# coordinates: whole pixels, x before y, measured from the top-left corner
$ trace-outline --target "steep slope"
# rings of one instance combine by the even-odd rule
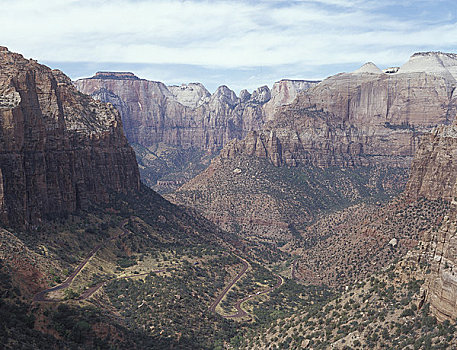
[[[173,193],[165,195],[168,200],[192,207],[202,212],[205,216],[225,229],[240,233],[256,241],[266,241],[280,244],[303,235],[308,225],[321,215],[363,201],[384,201],[400,191],[405,182],[406,174],[402,169],[393,169],[378,167],[362,167],[354,169],[328,168],[321,168],[298,165],[294,167],[276,167],[263,158],[239,155],[237,157],[227,159],[220,157],[213,160],[209,168]]]
[[[311,164],[316,166],[347,166],[360,165],[389,164],[408,168],[417,147],[419,135],[441,124],[449,124],[456,116],[456,96],[454,92],[457,82],[451,73],[457,66],[457,60],[453,54],[428,53],[413,55],[410,61],[395,74],[385,74],[373,65],[367,64],[355,72],[335,75],[299,95],[295,102],[279,110],[271,121],[265,125],[263,132],[250,134],[242,141],[233,142],[224,150],[223,155],[230,157],[238,153],[255,154],[269,158],[275,165]],[[444,56],[447,60],[447,67],[439,64]],[[421,72],[410,67],[422,67]],[[436,58],[430,63],[430,57]]]
[[[123,133],[122,125],[119,114],[113,107],[96,101],[78,92],[73,86],[69,78],[59,71],[54,71],[31,60],[24,59],[21,55],[9,52],[4,46],[0,51],[0,189],[0,219],[7,224],[35,224],[48,215],[60,215],[86,208],[92,203],[106,203],[110,191],[133,192],[139,190],[139,175],[134,153]]]
[[[291,225],[302,228],[313,221],[322,210],[330,210],[357,203],[375,196],[385,199],[400,192],[407,179],[410,165],[421,135],[437,125],[450,123],[456,116],[456,97],[454,93],[456,82],[452,74],[443,74],[441,70],[423,62],[422,67],[428,70],[420,72],[400,69],[397,73],[385,74],[373,64],[368,63],[355,72],[339,74],[329,78],[303,92],[290,104],[277,108],[273,118],[269,119],[261,131],[251,131],[243,140],[232,140],[206,170],[167,198],[197,208],[208,217],[224,223],[226,228],[240,225],[243,232],[254,230],[253,234],[270,232],[271,236],[286,233],[292,235]],[[252,178],[247,179],[244,171],[237,175],[237,182],[231,180],[235,167],[243,170],[250,167],[241,161],[250,157],[266,159],[281,173],[281,168],[295,167],[298,172],[302,169],[322,177],[321,168],[328,169],[323,188],[309,202],[302,201],[301,205],[294,205],[295,199],[282,195],[297,187],[308,193],[296,198],[306,198],[312,193],[305,189],[310,185],[306,176],[298,177],[290,183],[286,175],[276,191],[268,196],[263,195],[269,186]],[[443,56],[447,58],[445,70],[450,73],[457,64],[457,59],[451,54],[430,53],[412,56],[411,61],[428,61],[430,56],[439,58]],[[281,228],[266,221],[262,225],[262,198],[269,212],[275,213]],[[239,182],[253,183],[249,191],[239,191]],[[248,221],[261,223],[256,227],[246,226]],[[344,173],[333,169],[355,169]],[[290,215],[290,207],[294,207],[294,215]],[[326,195],[340,192],[335,197]],[[357,177],[357,171],[365,175]],[[252,193],[257,193],[259,198],[253,197]],[[236,199],[231,193],[238,193]],[[339,187],[345,190],[334,191]],[[208,195],[200,196],[204,191]],[[337,197],[338,205],[334,203]]]
[[[271,113],[278,107],[291,102],[299,91],[303,91],[315,83],[306,81],[282,81],[275,84],[272,90],[265,86],[256,90],[251,94],[244,89],[238,98],[235,93],[225,86],[220,86],[212,96],[201,84],[195,83],[179,86],[166,87],[163,83],[139,79],[131,73],[100,72],[91,78],[78,80],[74,83],[79,90],[99,100],[112,103],[121,113],[127,138],[137,150],[141,150],[138,155],[142,177],[148,185],[156,189],[163,189],[160,185],[156,186],[158,180],[165,181],[174,189],[181,183],[188,181],[194,173],[192,164],[199,163],[198,169],[208,166],[208,158],[215,154],[232,139],[242,139],[248,131],[261,129],[265,122],[266,114]],[[190,154],[184,161],[183,167],[162,166],[174,161],[168,156],[175,150]],[[189,164],[192,169],[188,169]]]
[[[455,175],[457,163],[457,127],[453,125],[444,127],[438,127],[431,133],[425,136],[418,151],[412,167],[411,178],[407,187],[407,193],[412,199],[422,196],[428,198],[442,198],[452,202],[449,212],[440,228],[429,232],[421,237],[421,250],[417,257],[418,262],[429,264],[431,273],[427,276],[424,286],[425,296],[430,303],[431,309],[440,320],[457,318],[457,306],[456,302],[457,290],[457,280],[454,270],[457,266],[456,253],[457,246],[456,235],[457,216],[456,187],[457,179]]]

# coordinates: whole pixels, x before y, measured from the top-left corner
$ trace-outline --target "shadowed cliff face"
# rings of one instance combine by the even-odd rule
[[[442,126],[435,129],[429,134],[424,136],[412,165],[411,176],[406,189],[407,195],[414,199],[420,197],[432,199],[440,198],[450,201],[450,210],[439,229],[429,231],[421,237],[419,261],[430,265],[430,272],[424,284],[424,299],[430,302],[431,310],[440,320],[457,318],[457,204],[456,200],[457,194],[457,126]]]
[[[86,207],[92,202],[104,203],[110,191],[130,192],[139,190],[139,175],[134,153],[128,144],[123,132],[119,114],[112,106],[95,101],[91,98],[78,92],[73,86],[69,78],[59,71],[54,71],[32,60],[26,60],[21,55],[9,52],[6,48],[1,48],[0,55],[0,210],[2,222],[13,225],[34,224],[47,215],[60,215]]]

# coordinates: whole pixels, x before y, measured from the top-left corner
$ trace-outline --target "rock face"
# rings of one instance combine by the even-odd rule
[[[329,78],[303,92],[299,92],[293,102],[276,108],[272,118],[268,119],[261,131],[251,131],[243,140],[232,140],[206,170],[174,193],[172,200],[198,208],[210,218],[229,226],[234,223],[254,229],[245,225],[251,216],[253,221],[260,214],[261,201],[243,192],[233,199],[229,194],[230,190],[218,191],[212,187],[226,177],[229,170],[223,168],[227,164],[243,169],[243,164],[238,164],[243,157],[253,157],[266,159],[277,168],[304,167],[321,169],[348,168],[366,171],[367,184],[356,176],[347,178],[334,172],[322,186],[322,193],[335,190],[334,182],[345,185],[348,190],[339,192],[340,202],[350,199],[351,204],[357,203],[357,192],[365,193],[357,185],[380,184],[375,187],[385,194],[393,181],[400,188],[406,181],[413,156],[417,149],[421,135],[439,125],[448,124],[455,119],[457,102],[454,88],[457,84],[451,73],[445,75],[442,71],[453,72],[457,62],[452,54],[431,53],[412,56],[411,61],[428,69],[420,72],[403,67],[396,73],[384,73],[371,62],[352,73],[339,74]],[[268,206],[270,212],[278,211],[282,227],[277,232],[291,231],[287,225],[291,223],[304,225],[313,219],[313,213],[318,212],[312,206],[314,202],[299,204],[292,209],[282,210],[294,202],[294,198],[286,198],[281,192],[289,192],[293,186],[289,184],[273,194]],[[290,177],[290,182],[302,189],[309,185],[310,177],[295,175]],[[274,225],[269,223],[257,228],[262,234],[275,232]],[[429,62],[429,56],[448,62],[435,69]],[[277,90],[285,91],[288,83],[277,84]],[[226,181],[226,187],[234,190],[234,181]],[[269,178],[282,178],[280,169]],[[264,193],[265,184],[256,184],[260,193]],[[212,188],[207,196],[199,193],[206,188]],[[442,180],[453,181],[452,175],[444,175]],[[290,219],[294,216],[300,216],[300,220]],[[298,194],[296,198],[303,198],[305,194]],[[283,215],[286,211],[293,214]],[[330,207],[330,201],[325,204]]]
[[[339,74],[329,78],[302,93],[290,104],[277,109],[272,119],[268,121],[261,132],[251,132],[245,140],[232,142],[222,153],[222,157],[232,157],[242,153],[270,158],[272,164],[294,166],[299,163],[321,166],[345,166],[387,164],[408,168],[418,145],[418,136],[438,125],[448,124],[455,118],[457,101],[455,91],[457,84],[454,76],[457,68],[457,60],[454,54],[429,53],[413,55],[409,61],[395,73],[389,74],[383,72],[372,63],[368,63],[352,73]]]
[[[74,83],[79,90],[105,102],[111,102],[121,113],[127,138],[132,142],[146,147],[163,142],[169,145],[187,148],[193,147],[210,152],[216,152],[233,139],[242,139],[249,131],[261,129],[266,121],[265,113],[273,111],[278,106],[292,102],[298,92],[309,88],[314,82],[302,81],[282,81],[275,84],[272,91],[266,86],[260,87],[251,94],[244,89],[238,98],[227,86],[221,86],[211,95],[202,84],[194,83],[178,86],[166,86],[162,83],[144,80],[121,73],[97,73],[93,78],[79,80]]]
[[[111,102],[121,113],[127,138],[131,142],[147,147],[160,143],[185,148],[193,147],[213,152],[223,147],[230,139],[245,137],[245,130],[258,129],[263,125],[263,114],[257,103],[253,102],[246,106],[248,102],[241,104],[235,93],[225,86],[219,87],[215,93],[210,96],[206,89],[200,84],[191,84],[178,87],[174,86],[169,88],[162,83],[139,79],[107,78],[96,75],[92,78],[79,80],[75,84],[79,90],[105,102]]]
[[[280,81],[275,83],[271,91],[271,98],[265,106],[264,108],[267,119],[272,119],[277,108],[288,104],[292,103],[300,92],[303,92],[318,84],[321,81],[296,80],[292,80],[284,79]]]
[[[173,95],[176,100],[183,105],[191,108],[195,108],[209,101],[209,98],[211,95],[205,87],[200,83],[191,83],[189,84],[183,84],[180,86],[169,86],[168,88]]]
[[[196,168],[202,170],[208,166],[208,159],[216,154],[233,139],[243,139],[249,131],[261,129],[270,115],[279,107],[291,102],[299,91],[304,91],[316,82],[284,80],[275,84],[272,91],[266,86],[258,88],[250,94],[247,90],[242,90],[239,97],[226,86],[221,86],[211,95],[202,84],[194,83],[178,86],[166,86],[162,83],[140,79],[130,73],[99,72],[93,78],[77,80],[75,84],[79,90],[90,95],[99,100],[112,103],[121,113],[126,136],[137,152],[142,177],[146,184],[158,191],[167,192],[175,189],[194,175],[194,170],[190,171],[185,170]],[[197,155],[180,160],[179,164],[174,163],[176,158],[172,155],[177,153]],[[171,184],[164,190],[163,183]]]
[[[13,225],[25,225],[37,223],[43,218],[50,215],[60,215],[86,207],[93,202],[106,202],[110,191],[128,192],[139,190],[139,175],[134,153],[124,136],[119,113],[110,105],[104,104],[78,92],[73,86],[71,80],[59,71],[50,69],[32,60],[28,60],[3,48],[0,53],[0,218],[3,223]]]
[[[419,261],[429,264],[431,272],[424,283],[425,297],[430,303],[431,309],[440,320],[457,318],[457,206],[456,200],[457,194],[457,126],[442,126],[435,129],[429,134],[424,136],[413,163],[410,180],[407,186],[407,195],[414,199],[420,197],[432,199],[442,198],[451,201],[451,206],[449,212],[442,225],[437,231],[429,231],[421,239]]]
[[[454,124],[450,126],[440,126],[434,129],[430,133],[423,136],[422,141],[419,147],[414,161],[412,165],[411,174],[407,186],[407,194],[413,198],[424,197],[431,199],[436,199],[441,198],[450,201],[457,195],[457,188],[455,188],[457,180],[457,128]]]

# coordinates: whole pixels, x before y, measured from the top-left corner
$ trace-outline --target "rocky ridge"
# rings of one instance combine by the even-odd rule
[[[248,131],[261,129],[265,121],[266,111],[271,112],[277,107],[292,102],[299,91],[303,91],[316,83],[311,81],[284,80],[274,84],[272,91],[266,86],[258,88],[251,94],[244,89],[239,97],[225,85],[221,86],[211,95],[201,83],[192,83],[179,86],[166,86],[162,83],[136,78],[132,73],[100,72],[93,77],[76,81],[75,85],[79,90],[105,102],[110,102],[121,112],[127,137],[131,143],[137,143],[146,147],[163,142],[172,146],[187,148],[193,147],[210,152],[217,152],[231,140],[243,138]]]
[[[278,109],[260,132],[251,132],[244,140],[234,141],[222,151],[222,157],[233,157],[240,153],[265,157],[277,166],[286,165],[295,166],[299,163],[320,166],[346,166],[386,164],[408,168],[418,145],[420,135],[438,125],[450,123],[455,118],[457,101],[455,96],[457,61],[455,55],[438,53],[414,54],[410,60],[395,73],[385,73],[372,63],[368,63],[352,73],[341,73],[326,79],[320,83],[299,94],[293,103]]]
[[[226,86],[221,86],[211,95],[201,83],[192,83],[179,86],[167,86],[162,83],[137,78],[133,73],[99,72],[93,77],[76,81],[75,86],[81,91],[99,100],[112,103],[121,113],[126,136],[137,152],[138,160],[143,181],[154,189],[167,192],[175,189],[193,176],[195,165],[200,171],[208,166],[208,159],[215,155],[232,139],[242,139],[249,131],[261,129],[268,118],[278,108],[293,101],[298,93],[317,83],[311,81],[283,80],[274,84],[272,90],[266,86],[261,87],[250,93],[246,90],[242,90],[239,97]],[[180,158],[177,168],[175,152],[187,155]],[[170,184],[164,188],[163,183]]]
[[[86,208],[93,202],[102,203],[107,200],[110,191],[125,192],[133,192],[139,189],[139,175],[134,153],[123,133],[122,123],[119,114],[112,105],[104,104],[78,92],[72,84],[71,80],[58,70],[52,70],[32,60],[25,59],[22,55],[10,52],[5,48],[1,48],[0,54],[0,218],[3,223],[13,225],[35,224],[47,216],[63,215],[76,210]]]

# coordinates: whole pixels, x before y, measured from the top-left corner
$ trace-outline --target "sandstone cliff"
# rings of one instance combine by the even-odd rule
[[[221,86],[211,95],[202,84],[194,83],[177,86],[166,86],[162,83],[137,78],[132,73],[100,72],[91,78],[77,80],[74,85],[81,91],[105,102],[111,102],[121,113],[127,138],[131,142],[147,147],[160,143],[186,148],[194,147],[209,152],[217,152],[231,140],[243,138],[249,131],[261,129],[265,122],[265,114],[273,112],[276,107],[292,102],[298,92],[308,88],[316,82],[284,80],[275,84],[272,91],[266,86],[260,87],[251,94],[245,90],[238,96],[226,86]]]
[[[200,171],[208,166],[208,160],[233,139],[243,139],[250,130],[260,130],[264,125],[267,118],[273,114],[276,109],[293,101],[298,93],[317,83],[311,81],[285,80],[275,83],[271,91],[266,85],[250,93],[246,90],[242,90],[239,97],[226,86],[220,86],[213,94],[209,93],[203,85],[198,83],[184,84],[180,86],[166,86],[162,83],[140,79],[131,73],[119,72],[100,72],[91,78],[78,80],[74,83],[79,90],[90,95],[99,100],[112,103],[121,113],[126,136],[136,150],[143,180],[151,187],[162,192],[171,191],[194,176],[196,170]],[[183,155],[176,158],[176,154]]]
[[[386,164],[408,168],[416,150],[420,135],[437,125],[450,123],[456,116],[457,95],[455,95],[457,59],[453,54],[434,53],[414,54],[409,61],[395,73],[384,73],[372,63],[366,64],[354,72],[335,75],[301,93],[293,103],[276,110],[275,114],[265,125],[262,132],[252,132],[244,140],[232,142],[222,153],[222,157],[233,157],[241,153],[269,158],[272,163],[278,166],[285,165],[310,164],[320,166],[344,166]]]
[[[71,80],[59,71],[50,69],[18,54],[9,52],[4,46],[0,51],[0,218],[3,223],[14,225],[33,224],[38,222],[47,215],[61,215],[82,208],[87,208],[91,202],[105,202],[110,191],[129,192],[139,190],[139,175],[134,153],[124,136],[119,113],[110,105],[104,104],[78,92],[73,86]]]
[[[432,199],[441,198],[451,202],[449,213],[438,230],[430,230],[421,237],[420,250],[418,257],[419,263],[429,264],[430,272],[424,285],[424,299],[430,302],[431,309],[439,320],[457,319],[457,204],[455,200],[457,196],[457,126],[442,126],[435,129],[429,134],[424,136],[412,165],[411,176],[407,186],[406,194],[413,199],[420,197]]]

